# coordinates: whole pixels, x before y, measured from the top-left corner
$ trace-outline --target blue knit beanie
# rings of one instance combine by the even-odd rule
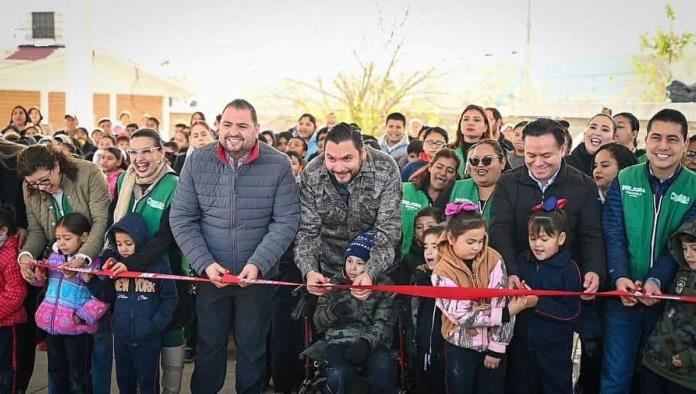
[[[367,262],[369,259],[371,250],[374,245],[374,231],[368,231],[360,234],[350,243],[344,255],[344,259],[350,256],[358,257]]]

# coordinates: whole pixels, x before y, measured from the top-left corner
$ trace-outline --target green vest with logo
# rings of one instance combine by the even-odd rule
[[[431,206],[431,202],[427,195],[412,182],[403,183],[402,218],[402,243],[401,254],[403,259],[409,252],[414,238],[415,220],[417,214],[420,210]],[[461,202],[469,200],[477,204],[479,203],[478,192],[475,184],[472,179],[456,181],[453,187],[450,195],[449,202]],[[484,217],[489,210],[487,206],[484,212]]]
[[[132,196],[129,206],[129,212],[137,212],[144,218],[151,236],[155,237],[159,229],[163,213],[166,208],[170,206],[175,194],[178,181],[178,177],[172,173],[168,173],[161,178],[150,190],[137,201]],[[118,178],[117,187],[120,192],[125,173],[124,171]]]
[[[619,173],[618,178],[623,206],[625,229],[628,244],[629,260],[631,279],[643,281],[647,278],[648,273],[654,262],[666,249],[669,237],[678,229],[684,216],[692,206],[694,202],[693,194],[696,189],[696,175],[685,167],[672,183],[660,201],[655,201],[648,179],[648,163],[643,163],[626,168]]]
[[[471,202],[477,205],[481,206],[481,203],[477,187],[473,179],[469,178],[469,179],[458,181],[455,184],[451,195],[450,202],[459,203],[467,201]],[[487,227],[490,222],[490,204],[487,203],[482,208],[482,214]]]
[[[466,168],[467,156],[464,151],[462,147],[457,147],[459,148],[454,149],[455,154],[459,159],[460,164],[459,165],[458,169],[458,173],[460,177],[464,177],[466,172]]]
[[[412,182],[405,182],[403,186],[402,215],[402,243],[401,254],[402,258],[408,254],[413,241],[415,222],[415,217],[420,210],[431,206],[431,203],[427,195]]]
[[[155,237],[159,229],[163,214],[166,208],[170,206],[175,194],[178,181],[178,177],[173,173],[168,173],[162,177],[154,187],[146,194],[136,201],[133,196],[129,205],[129,211],[138,213],[144,218],[151,236]],[[190,272],[190,267],[187,260],[182,256],[182,268],[186,273]],[[120,192],[125,173],[124,171],[118,178],[117,187]],[[162,258],[170,262],[169,253],[165,253]]]

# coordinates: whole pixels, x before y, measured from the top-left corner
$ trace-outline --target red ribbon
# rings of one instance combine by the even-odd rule
[[[559,209],[564,209],[567,203],[567,199],[557,199],[553,196],[548,199],[537,205],[532,208],[533,212],[545,211],[546,212],[552,212]]]
[[[637,292],[632,294],[627,292],[615,290],[590,294],[576,291],[514,289],[498,289],[476,288],[419,286],[413,285],[353,285],[319,284],[312,286],[340,289],[362,289],[417,297],[450,299],[455,300],[473,300],[503,297],[533,296],[544,297],[574,297],[592,295],[599,297],[619,297],[624,296],[643,297],[664,300],[671,300],[690,303],[696,303],[696,296],[682,296],[666,294],[647,296]],[[199,282],[212,282],[208,278],[174,275],[170,274],[148,273],[127,271],[114,275],[110,270],[95,270],[83,268],[64,268],[67,270],[101,276],[116,278],[138,278],[179,280]],[[274,285],[279,286],[306,287],[308,284],[260,279],[244,279],[232,274],[224,274],[221,283],[238,284]],[[62,270],[44,263],[34,263],[35,266],[48,269]]]

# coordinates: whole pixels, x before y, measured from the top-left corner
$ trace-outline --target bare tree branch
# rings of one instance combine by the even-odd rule
[[[312,84],[297,80],[293,79],[289,79],[288,82],[291,84],[295,84],[306,88],[314,91],[323,95],[333,98],[337,100],[342,101],[341,97],[330,92],[323,88],[323,84],[319,84],[319,86],[312,85]]]
[[[350,121],[360,124],[365,132],[373,132],[379,128],[385,116],[406,102],[411,107],[418,102],[437,107],[437,99],[442,97],[441,93],[430,88],[421,90],[428,82],[443,75],[431,67],[426,70],[404,73],[398,72],[398,67],[405,42],[402,32],[406,29],[411,10],[407,7],[399,19],[391,23],[390,29],[382,46],[377,47],[379,52],[372,58],[364,59],[357,50],[351,50],[358,67],[357,72],[340,72],[332,78],[325,81],[320,77],[311,82],[296,80],[288,80],[289,89],[278,96],[305,110],[312,108],[330,109],[333,105],[339,105],[338,112],[342,112],[350,117]],[[378,13],[378,21],[380,29],[385,30],[385,20],[377,3]]]

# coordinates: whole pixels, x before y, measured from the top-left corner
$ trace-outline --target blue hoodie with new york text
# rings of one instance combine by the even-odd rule
[[[96,278],[88,284],[90,291],[95,297],[115,305],[112,321],[112,331],[115,337],[132,343],[140,343],[161,335],[171,320],[177,305],[178,299],[176,287],[172,280],[168,280],[145,278]],[[133,238],[136,250],[146,244],[150,237],[146,222],[139,213],[129,213],[120,220],[112,225],[108,232],[109,243],[116,246],[115,233],[120,231],[127,233]],[[171,270],[168,262],[161,260],[150,265],[150,273],[170,274]],[[122,260],[120,255],[116,260]]]

